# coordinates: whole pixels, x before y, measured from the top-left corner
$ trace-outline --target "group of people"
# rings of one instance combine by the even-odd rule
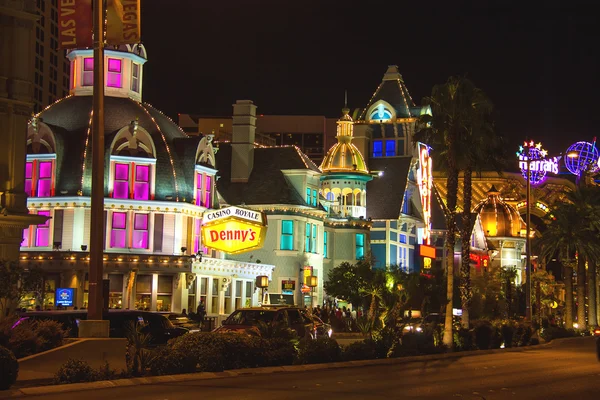
[[[330,324],[339,330],[342,329],[348,331],[352,331],[356,330],[356,319],[362,316],[362,310],[354,308],[352,309],[346,306],[338,307],[326,305],[322,307],[318,305],[312,309],[312,314],[318,317],[325,322]]]

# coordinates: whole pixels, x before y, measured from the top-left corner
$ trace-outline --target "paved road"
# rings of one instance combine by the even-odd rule
[[[66,398],[109,399],[188,400],[194,398],[227,400],[338,399],[393,399],[408,398],[431,399],[484,399],[488,400],[507,399],[600,399],[600,363],[596,360],[593,338],[579,338],[545,347],[519,352],[461,357],[435,361],[410,363],[403,365],[348,368],[296,373],[285,373],[132,387],[99,390],[39,397],[48,400],[63,400]]]

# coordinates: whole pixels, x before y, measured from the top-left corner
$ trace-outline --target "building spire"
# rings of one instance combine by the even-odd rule
[[[344,108],[347,108],[347,90],[346,88],[345,93]]]

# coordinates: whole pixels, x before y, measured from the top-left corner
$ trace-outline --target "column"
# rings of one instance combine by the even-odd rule
[[[150,310],[152,311],[156,311],[157,307],[157,302],[158,282],[158,274],[154,273],[153,275],[152,273],[152,286],[151,301],[151,305]]]

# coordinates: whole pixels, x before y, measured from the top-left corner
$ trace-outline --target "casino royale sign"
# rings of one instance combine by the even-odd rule
[[[235,254],[262,248],[267,229],[267,221],[266,217],[263,213],[255,211],[232,206],[222,209],[204,212],[201,231],[204,246],[230,254]]]

